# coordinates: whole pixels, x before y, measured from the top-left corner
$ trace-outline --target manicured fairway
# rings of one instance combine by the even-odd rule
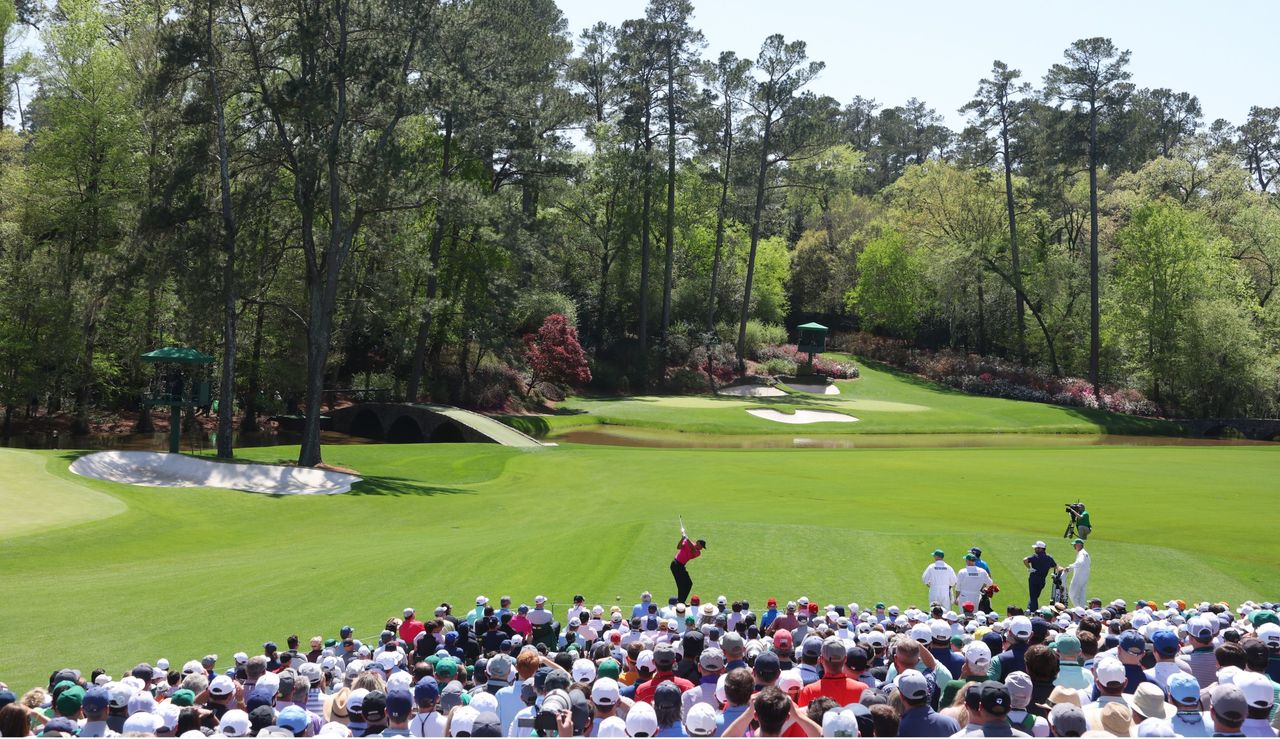
[[[844,355],[829,356],[858,363],[861,379],[837,382],[841,395],[794,394],[784,397],[574,397],[559,405],[564,415],[508,418],[510,424],[535,435],[553,434],[569,428],[600,424],[635,426],[696,433],[719,434],[869,433],[876,434],[917,433],[1053,433],[1180,434],[1180,428],[1175,424],[1084,409],[969,395],[881,365],[869,364]],[[799,409],[837,411],[860,419],[855,423],[821,423],[790,425],[752,416],[745,411],[752,408],[772,408],[786,413]]]
[[[1003,590],[997,606],[1025,598],[1025,575],[1019,561],[1036,537],[1051,541],[1051,553],[1065,559],[1063,502],[1086,499],[1095,523],[1092,592],[1108,598],[1280,599],[1280,543],[1273,534],[1280,447],[1121,447],[873,450],[663,450],[569,445],[529,452],[485,444],[328,447],[327,461],[356,469],[367,479],[348,495],[310,498],[265,496],[224,490],[139,488],[72,478],[64,452],[0,452],[0,498],[7,502],[0,552],[0,615],[10,647],[0,651],[0,679],[27,688],[66,663],[86,669],[101,665],[115,676],[140,659],[183,660],[213,651],[223,658],[293,633],[333,635],[346,622],[367,638],[407,605],[428,609],[444,598],[463,606],[480,592],[528,601],[541,592],[558,604],[583,591],[591,602],[632,604],[642,588],[664,598],[673,589],[667,567],[677,538],[676,515],[682,513],[692,534],[711,541],[705,556],[691,566],[696,591],[705,596],[793,597],[803,594],[820,601],[920,603],[926,594],[918,578],[936,545],[957,562],[964,547],[981,545]],[[52,528],[47,513],[70,486],[83,491],[85,508],[113,500],[126,508],[115,515]],[[272,461],[291,458],[296,448],[246,450],[245,458]],[[48,468],[13,461],[18,456],[48,459]],[[42,529],[30,535],[15,534],[30,520]]]

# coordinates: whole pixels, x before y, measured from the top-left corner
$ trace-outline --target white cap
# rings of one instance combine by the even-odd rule
[[[929,644],[932,640],[932,630],[927,624],[917,624],[911,628],[909,636],[913,639],[922,644]]]
[[[595,704],[612,706],[617,705],[620,701],[620,689],[617,681],[611,678],[601,678],[594,683],[591,692],[591,699]]]
[[[654,656],[652,650],[647,650],[647,649],[640,652],[635,659],[637,668],[646,669],[653,673],[655,670]]]
[[[202,674],[205,672],[202,662],[198,660],[190,660],[184,664],[181,672],[185,675]]]
[[[589,659],[582,658],[573,662],[571,674],[574,682],[590,684],[595,678],[596,674],[596,665]]]
[[[929,622],[929,626],[933,640],[946,640],[950,638],[952,631],[949,623],[944,620],[934,619]]]
[[[1033,549],[1038,549],[1047,548],[1047,547],[1044,541],[1036,541],[1033,546]]]
[[[236,652],[233,656],[234,662],[238,665],[243,665],[247,663],[248,659],[248,655],[244,652]]]
[[[415,609],[410,607],[403,609],[403,615],[406,619],[415,614]]]
[[[465,705],[459,707],[453,711],[450,726],[452,733],[455,737],[464,732],[470,735],[475,721],[480,713],[469,705]]]
[[[235,687],[234,683],[230,677],[226,675],[217,675],[209,684],[208,689],[210,694],[217,696],[224,696],[234,693]]]
[[[495,694],[483,691],[473,696],[470,700],[469,706],[476,710],[477,714],[482,714],[488,712],[498,713],[500,708]]]
[[[859,736],[857,719],[853,711],[840,708],[834,708],[824,713],[822,721],[822,737],[855,737]]]
[[[153,696],[148,691],[136,691],[130,698],[128,704],[128,713],[131,716],[137,713],[152,713],[155,709],[157,704]],[[154,728],[152,731],[147,733],[154,733]]]
[[[795,668],[785,670],[781,671],[776,684],[778,688],[784,692],[788,692],[793,689],[800,689],[804,686],[803,679]]]
[[[658,722],[654,710],[650,704],[637,702],[630,708],[626,720],[627,733],[631,736],[636,736],[643,733],[647,736],[653,736],[658,728]]]
[[[146,736],[155,735],[158,729],[163,725],[158,716],[148,712],[139,712],[130,715],[126,720],[122,728],[122,732],[126,735],[144,735]]]
[[[489,601],[487,597],[483,595],[479,595],[476,599],[476,605],[480,606],[487,605]]]
[[[691,736],[710,736],[714,734],[717,728],[716,710],[706,703],[698,702],[690,708],[684,720],[685,727]]]
[[[1280,625],[1268,622],[1263,624],[1257,628],[1256,636],[1270,647],[1275,647],[1280,646]]]
[[[1273,686],[1269,678],[1264,673],[1240,672],[1234,677],[1234,683],[1242,692],[1248,705],[1252,708],[1269,708],[1274,702]]]
[[[975,639],[966,646],[963,651],[966,662],[973,667],[984,669],[989,665],[992,658],[991,650],[983,641]]]
[[[1029,618],[1025,616],[1015,616],[1009,620],[1008,629],[1013,636],[1019,639],[1029,639],[1033,634],[1032,624]]]
[[[605,719],[600,725],[596,736],[603,738],[614,737],[627,737],[627,725],[625,720],[617,716],[612,716]]]
[[[1124,666],[1121,662],[1116,659],[1109,657],[1104,657],[1097,662],[1095,669],[1097,681],[1102,685],[1117,683],[1125,684],[1126,678],[1126,674]]]
[[[394,669],[399,664],[399,653],[394,651],[387,650],[380,653],[376,660],[379,667],[388,672]]]
[[[170,666],[170,662],[166,658],[162,658],[157,659],[155,667],[159,670],[168,671]]]
[[[233,709],[225,712],[221,718],[215,733],[225,736],[240,737],[248,736],[251,728],[249,717],[245,711],[238,709]]]
[[[545,596],[541,595],[537,595],[534,600],[535,605],[540,605],[546,603],[547,600]]]
[[[344,737],[348,737],[352,736],[351,730],[345,725],[338,722],[331,721],[323,725],[316,736],[324,735],[328,735]]]

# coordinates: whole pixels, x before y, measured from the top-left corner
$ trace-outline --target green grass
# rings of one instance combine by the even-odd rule
[[[1276,598],[1275,564],[1280,554],[1270,511],[1280,473],[1280,447],[1124,447],[868,450],[662,450],[570,445],[533,451],[478,445],[329,446],[326,461],[356,469],[367,478],[349,496],[273,497],[225,490],[143,488],[84,480],[68,473],[69,453],[0,451],[0,499],[8,504],[0,547],[0,619],[14,648],[0,652],[0,679],[25,689],[66,664],[118,674],[138,661],[166,657],[175,662],[214,652],[223,657],[293,633],[334,635],[345,622],[367,637],[408,604],[426,609],[444,599],[464,605],[480,592],[528,601],[541,592],[559,604],[581,591],[593,602],[630,604],[644,587],[666,597],[679,512],[693,534],[711,541],[705,556],[691,566],[696,591],[706,596],[793,597],[804,593],[822,602],[885,599],[906,606],[926,596],[918,578],[936,545],[956,560],[962,549],[980,544],[1003,590],[998,606],[1026,597],[1021,560],[1036,537],[1052,542],[1051,553],[1065,558],[1063,503],[1083,497],[1094,519],[1092,592],[1106,597],[1211,599]],[[295,457],[295,447],[243,450],[244,458],[274,462]]]
[[[560,404],[559,415],[506,417],[502,420],[531,435],[546,436],[588,425],[618,425],[707,434],[841,434],[991,433],[1182,434],[1178,424],[1085,409],[970,395],[882,365],[858,361],[861,379],[837,382],[842,394],[833,396],[798,394],[775,398],[748,398],[703,396],[573,397]],[[801,408],[842,412],[860,419],[857,423],[825,423],[790,425],[755,417],[745,412],[752,408],[771,408],[787,413]],[[834,353],[832,357],[851,362],[852,358]]]

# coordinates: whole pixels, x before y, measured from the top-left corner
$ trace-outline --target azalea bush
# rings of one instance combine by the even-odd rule
[[[758,359],[767,364],[773,360],[785,360],[798,367],[808,364],[808,353],[799,351],[797,346],[793,344],[776,344],[762,347],[757,354]],[[859,377],[859,370],[853,363],[835,361],[819,355],[814,355],[812,367],[815,374],[836,379],[854,379]]]
[[[1085,379],[1056,377],[1044,369],[1025,366],[1006,359],[948,350],[933,351],[914,347],[908,341],[874,336],[866,333],[851,333],[834,336],[829,343],[842,351],[884,363],[972,394],[1093,409],[1100,408],[1092,385]],[[1103,408],[1109,411],[1133,415],[1154,416],[1161,410],[1136,389],[1103,387]]]

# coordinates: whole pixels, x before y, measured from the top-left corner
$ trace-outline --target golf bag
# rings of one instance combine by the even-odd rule
[[[1060,603],[1067,604],[1067,590],[1065,585],[1063,572],[1057,571],[1052,575],[1051,602],[1055,604]]]

